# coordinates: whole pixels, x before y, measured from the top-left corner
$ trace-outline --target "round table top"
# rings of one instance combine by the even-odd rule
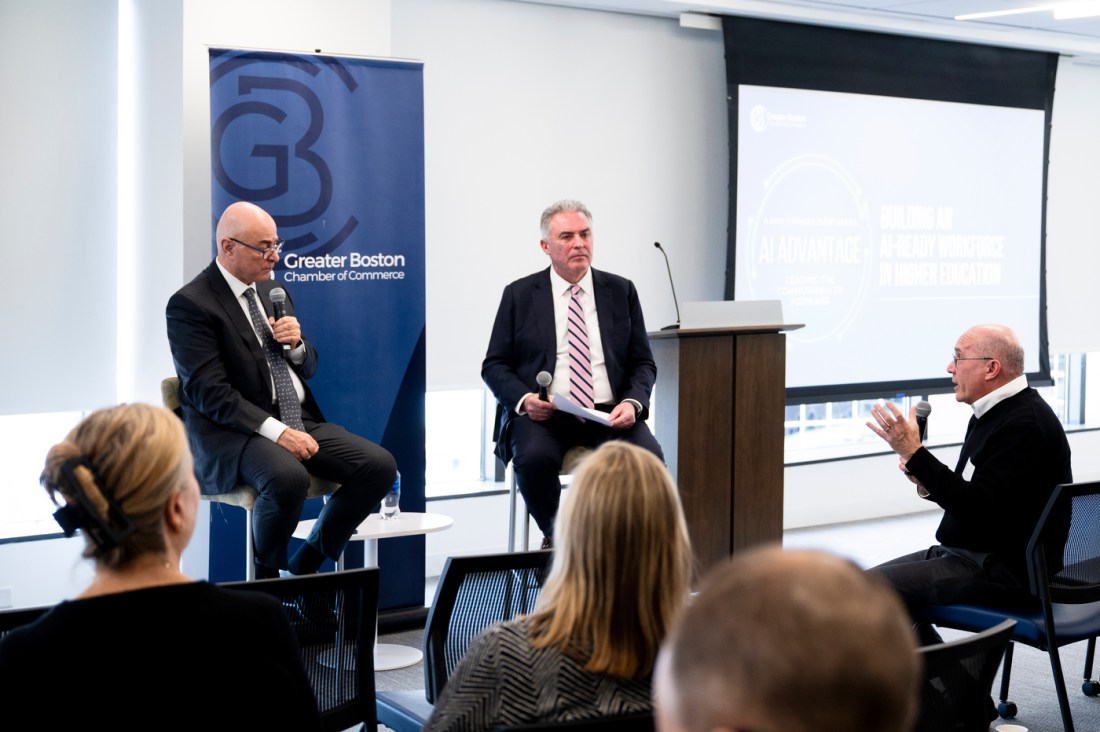
[[[401,511],[395,518],[384,519],[377,513],[370,514],[349,538],[350,541],[363,541],[425,534],[444,530],[453,525],[453,518],[442,514]],[[307,539],[317,519],[307,519],[299,522],[293,534],[294,538]]]

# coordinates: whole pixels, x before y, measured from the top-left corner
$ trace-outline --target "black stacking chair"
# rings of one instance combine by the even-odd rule
[[[17,628],[34,622],[48,611],[53,606],[39,606],[39,607],[12,609],[0,611],[0,637]]]
[[[378,601],[378,568],[357,570],[264,580],[224,583],[219,586],[235,589],[268,593],[282,602],[301,649],[304,667],[312,685],[325,729],[336,731],[363,724],[369,732],[376,731],[375,702],[374,654]]]
[[[473,638],[490,625],[532,612],[541,589],[552,553],[548,550],[472,556],[450,557],[443,570],[427,620],[423,639],[425,691],[379,692],[377,709],[378,721],[397,732],[418,732],[427,720],[442,690]]]
[[[1100,482],[1058,485],[1054,490],[1035,528],[1027,549],[1027,561],[1032,601],[1019,606],[966,604],[932,605],[914,609],[914,618],[942,626],[975,632],[984,631],[1009,619],[1017,621],[1011,639],[1048,652],[1065,731],[1073,732],[1074,728],[1058,648],[1076,642],[1088,640],[1082,689],[1086,695],[1095,696],[1100,687],[1091,677],[1095,639],[1100,633]],[[1005,653],[998,711],[1002,717],[1010,718],[1016,715],[1016,706],[1008,698],[1013,647],[1010,643]]]
[[[914,732],[988,732],[992,708],[991,691],[994,678],[1008,647],[1016,621],[1006,620],[992,628],[956,641],[923,647],[917,650],[923,661],[920,714]]]

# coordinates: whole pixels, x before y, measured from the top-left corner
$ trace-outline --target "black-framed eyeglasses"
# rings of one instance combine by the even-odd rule
[[[272,246],[264,248],[257,247],[231,237],[227,237],[229,240],[239,244],[260,254],[263,258],[268,259],[272,254],[276,255],[280,254],[285,244],[285,240],[281,239],[277,239]]]
[[[956,368],[959,361],[978,360],[996,360],[992,357],[959,357],[954,355],[951,357]]]

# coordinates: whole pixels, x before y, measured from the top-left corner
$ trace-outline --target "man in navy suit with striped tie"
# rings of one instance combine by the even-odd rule
[[[663,459],[661,448],[645,423],[656,372],[637,293],[630,280],[591,268],[593,245],[592,215],[581,201],[561,200],[541,213],[541,249],[551,259],[549,268],[511,283],[504,289],[481,374],[498,401],[501,416],[496,452],[503,462],[513,461],[519,489],[544,536],[543,547],[552,546],[553,527],[560,497],[559,474],[566,451],[575,446],[595,446],[616,438],[644,447]],[[555,407],[553,395],[567,395],[572,402],[607,413],[610,427],[564,413]],[[548,400],[539,399],[536,376],[544,370],[552,375]]]

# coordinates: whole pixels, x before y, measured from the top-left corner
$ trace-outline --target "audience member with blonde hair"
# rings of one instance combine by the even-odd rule
[[[79,528],[86,544],[84,556],[95,561],[94,581],[75,599],[58,604],[33,624],[19,628],[0,639],[0,682],[6,715],[46,728],[101,726],[113,729],[196,729],[217,727],[318,729],[321,723],[295,640],[280,604],[265,594],[227,591],[208,583],[192,581],[180,571],[180,558],[195,528],[199,491],[181,421],[168,410],[136,403],[93,412],[49,451],[40,481],[60,508],[54,515],[68,535]]]
[[[488,730],[495,726],[545,721],[562,721],[650,711],[650,678],[660,644],[689,594],[691,552],[677,490],[667,469],[651,452],[618,440],[602,445],[587,458],[576,473],[559,514],[553,565],[533,615],[492,626],[473,642],[444,689],[426,730]]]
[[[821,552],[768,548],[742,552],[712,571],[668,638],[657,665],[654,684],[658,732],[710,732],[714,730],[765,732],[909,732],[916,717],[920,668],[914,632],[898,596],[879,578],[862,571],[850,562]]]

